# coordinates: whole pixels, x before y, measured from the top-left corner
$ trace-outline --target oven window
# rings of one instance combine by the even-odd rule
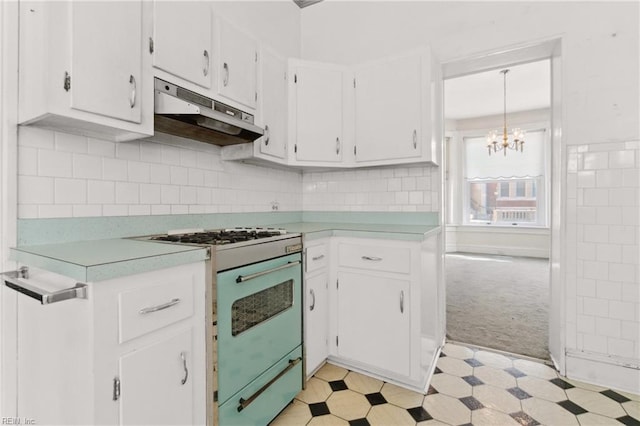
[[[231,312],[232,322],[232,336],[235,336],[273,317],[283,311],[289,308],[293,305],[293,296],[294,280],[290,280],[261,291],[237,300],[233,303]]]

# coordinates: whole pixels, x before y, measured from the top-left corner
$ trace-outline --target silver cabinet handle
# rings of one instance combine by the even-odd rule
[[[181,385],[185,385],[188,379],[189,373],[187,366],[186,356],[185,352],[181,352],[180,355],[182,362],[183,362],[184,376],[181,381]]]
[[[338,136],[336,139],[336,154],[339,155],[341,146],[340,144],[340,140]]]
[[[404,313],[404,291],[401,291],[400,294],[400,312],[403,313]]]
[[[299,261],[293,261],[283,265],[267,270],[248,275],[239,275],[236,279],[236,283],[240,283],[274,272],[288,268],[298,265],[302,262]]]
[[[209,54],[207,50],[205,49],[203,52],[204,61],[203,74],[206,77],[208,75],[210,66]]]
[[[299,357],[295,359],[289,359],[289,363],[285,369],[284,369],[246,400],[242,396],[239,400],[239,404],[237,408],[238,413],[242,411],[247,407],[254,401],[266,390],[273,384],[283,376],[290,370],[294,368],[294,367],[303,360]]]
[[[227,63],[226,62],[223,64],[224,76],[223,80],[223,84],[225,87],[227,86],[229,82],[229,78],[230,74],[229,71],[229,67]]]
[[[135,77],[131,74],[130,77],[129,82],[131,86],[131,91],[129,101],[131,109],[132,107],[133,109],[136,103],[136,93],[137,85]]]
[[[417,130],[414,129],[413,132],[413,145],[414,149],[417,149]]]
[[[374,261],[376,262],[384,260],[380,257],[370,256],[362,256],[362,259],[368,261]]]
[[[39,301],[42,305],[49,304],[76,298],[84,299],[88,299],[87,289],[87,285],[82,283],[78,283],[72,288],[60,290],[55,292],[50,292],[37,287],[23,280],[28,278],[28,267],[23,267],[16,271],[2,273],[3,278],[6,286],[23,294]]]
[[[268,146],[270,137],[269,130],[269,126],[267,125],[265,125],[264,142],[266,146],[267,144]]]
[[[154,306],[141,309],[139,312],[140,315],[143,315],[167,309],[180,303],[182,299],[176,298],[175,298],[170,301],[166,303],[159,305]]]
[[[316,302],[314,290],[312,288],[310,291],[310,294],[312,298],[312,302],[309,309],[311,310],[309,311],[313,311],[315,307],[315,302]]]
[[[313,257],[312,258],[313,261],[317,261],[322,259],[326,256],[323,254]]]

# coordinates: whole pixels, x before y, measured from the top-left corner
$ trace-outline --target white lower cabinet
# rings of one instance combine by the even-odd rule
[[[423,391],[437,360],[437,351],[444,341],[444,290],[442,286],[440,236],[436,233],[419,241],[332,236],[327,246],[307,246],[307,263],[305,277],[305,342],[307,350],[307,378],[327,359],[335,364],[376,377],[414,390]],[[313,260],[328,255],[327,267],[313,269]],[[330,280],[326,294],[323,287],[326,277]],[[320,253],[320,247],[328,251]]]
[[[198,262],[119,278],[88,283],[88,299],[72,299],[45,305],[23,294],[17,294],[18,307],[17,324],[17,377],[18,401],[17,416],[36,420],[38,424],[206,424],[206,310],[205,263]],[[75,280],[30,267],[28,282],[51,291],[73,287]],[[3,286],[4,296],[14,291]]]
[[[320,368],[328,357],[328,329],[329,301],[328,296],[329,266],[328,239],[317,240],[305,248],[304,310],[305,369],[306,377],[311,377],[316,370]]]
[[[340,358],[368,365],[377,369],[401,376],[409,377],[411,356],[410,349],[411,314],[410,305],[410,289],[411,283],[409,279],[399,279],[376,276],[370,273],[357,273],[341,271],[338,274],[337,297],[337,354]]]

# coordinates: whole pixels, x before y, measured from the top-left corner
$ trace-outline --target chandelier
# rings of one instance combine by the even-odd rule
[[[506,75],[510,69],[506,69],[499,72],[503,74],[504,82],[504,122],[501,142],[498,141],[498,132],[494,130],[487,135],[488,149],[489,155],[503,150],[505,157],[508,149],[523,152],[524,136],[524,131],[518,128],[514,128],[511,133],[512,141],[509,141],[509,135],[507,131],[506,110]]]

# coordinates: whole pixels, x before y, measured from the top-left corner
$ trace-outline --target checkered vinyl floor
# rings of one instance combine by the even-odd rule
[[[307,387],[271,424],[275,426],[330,425],[374,426],[437,425],[609,425],[621,424],[640,426],[640,396],[573,381],[559,376],[555,370],[544,364],[483,350],[447,343],[439,360],[427,394],[416,393],[370,377],[329,364],[324,365],[308,382]]]

